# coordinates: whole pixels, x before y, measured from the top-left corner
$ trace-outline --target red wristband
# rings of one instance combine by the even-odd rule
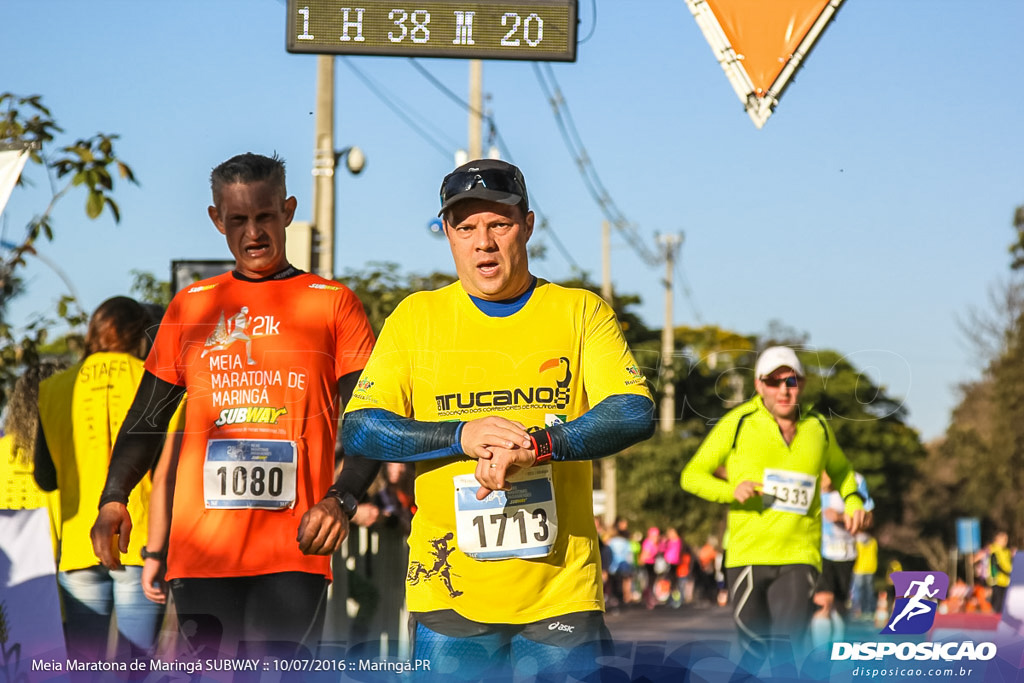
[[[545,430],[541,430],[530,434],[531,441],[536,454],[536,459],[532,466],[543,464],[552,459],[553,447],[551,437],[549,433]],[[543,438],[539,441],[535,436],[539,434]]]

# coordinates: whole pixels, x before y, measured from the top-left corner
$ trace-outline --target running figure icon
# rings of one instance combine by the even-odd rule
[[[246,331],[250,323],[248,306],[242,306],[239,311],[226,321],[223,311],[215,329],[208,338],[201,356],[203,358],[212,351],[224,351],[236,341],[241,341],[245,343],[245,348],[247,364],[251,366],[257,364],[252,355],[252,340]]]
[[[931,612],[935,603],[927,603],[923,600],[935,597],[939,592],[939,588],[929,590],[935,580],[934,575],[930,574],[922,580],[911,582],[904,597],[909,599],[904,608],[898,615],[894,617],[887,627],[889,631],[895,632],[895,625],[905,617],[908,621],[914,617]]]
[[[435,558],[434,566],[427,570],[422,563],[418,561],[411,562],[407,576],[407,582],[412,585],[419,583],[420,579],[429,579],[436,575],[440,577],[442,582],[452,597],[462,596],[463,592],[455,589],[452,582],[451,566],[448,559],[454,549],[448,545],[454,538],[454,533],[450,532],[441,538],[431,539],[430,543],[433,548],[431,552]]]

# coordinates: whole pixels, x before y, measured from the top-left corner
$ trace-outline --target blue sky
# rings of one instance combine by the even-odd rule
[[[952,0],[848,0],[762,130],[756,130],[744,112],[682,0],[595,0],[582,0],[578,62],[552,65],[587,151],[610,194],[652,248],[655,232],[685,232],[679,267],[690,295],[676,289],[675,324],[714,324],[743,333],[763,333],[773,319],[809,334],[811,346],[841,350],[909,408],[909,420],[927,439],[942,434],[956,400],[955,384],[978,376],[981,366],[957,324],[972,307],[986,307],[988,289],[1008,272],[1012,210],[1024,201],[1024,136],[1020,133],[1024,95],[1018,85],[1024,2],[995,0],[969,8]],[[119,150],[142,184],[116,190],[124,221],[85,219],[80,194],[65,199],[55,217],[56,240],[39,248],[68,274],[87,309],[130,288],[133,268],[166,277],[171,259],[227,257],[227,248],[207,218],[209,169],[239,151],[277,152],[289,162],[289,190],[299,198],[298,219],[310,219],[316,56],[286,54],[284,0],[178,0],[172,3],[62,0],[5,0],[0,36],[6,55],[0,91],[41,95],[66,133],[63,144],[102,131],[120,134]],[[336,144],[362,146],[369,161],[361,176],[338,176],[337,271],[392,260],[409,272],[452,271],[448,249],[425,226],[436,213],[438,184],[453,165],[454,147],[466,147],[467,114],[402,58],[339,58],[336,65]],[[534,200],[575,263],[599,280],[601,213],[580,178],[530,63],[489,61],[483,66],[487,105],[512,156],[524,171]],[[647,267],[618,234],[613,240],[613,279],[618,290],[643,296],[642,316],[654,327],[662,326],[661,269]],[[36,189],[15,191],[0,223],[8,241],[46,204],[48,183],[37,167],[27,171]],[[16,320],[48,309],[65,290],[49,269],[36,262],[26,272],[30,292],[12,304]],[[467,96],[467,62],[429,59],[419,63],[455,93]],[[426,141],[364,85],[351,66],[376,81],[431,133]],[[571,264],[542,232],[549,255],[531,264],[536,274],[556,280],[571,275]]]

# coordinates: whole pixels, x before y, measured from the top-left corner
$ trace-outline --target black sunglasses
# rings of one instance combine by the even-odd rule
[[[454,172],[444,178],[440,192],[441,205],[446,204],[450,198],[466,192],[480,185],[489,190],[517,195],[527,201],[527,195],[524,178],[517,168],[513,171],[497,169],[484,169]]]
[[[773,388],[777,388],[784,384],[789,388],[796,388],[799,384],[799,378],[794,375],[783,378],[762,378],[761,381],[767,386]]]

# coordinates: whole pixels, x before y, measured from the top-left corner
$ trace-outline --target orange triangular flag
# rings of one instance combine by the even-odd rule
[[[760,128],[771,114],[787,85],[844,0],[685,0],[726,74],[756,126]]]

